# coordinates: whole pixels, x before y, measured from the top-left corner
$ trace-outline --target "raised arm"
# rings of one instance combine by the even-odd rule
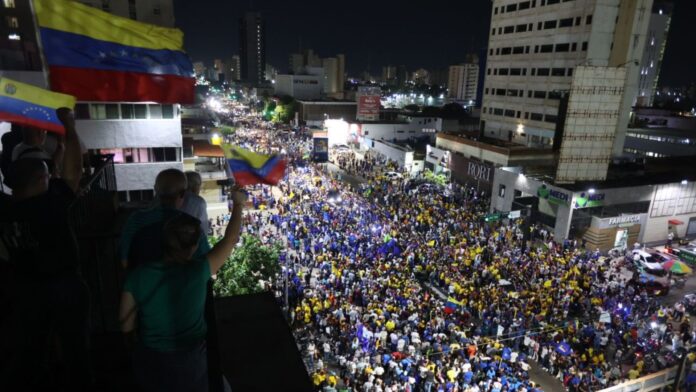
[[[234,203],[229,224],[226,229],[223,237],[213,248],[207,255],[210,266],[211,274],[216,274],[229,256],[239,240],[242,221],[242,213],[247,197],[246,193],[240,190],[235,190],[230,194]]]
[[[75,127],[75,123],[72,111],[66,108],[59,108],[57,112],[58,117],[65,126],[65,139],[64,137],[65,151],[63,161],[62,178],[74,192],[78,191],[80,181],[82,173],[82,155],[78,136]]]

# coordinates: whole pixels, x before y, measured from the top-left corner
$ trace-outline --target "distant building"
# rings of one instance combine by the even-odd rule
[[[413,72],[412,77],[412,81],[417,84],[424,84],[429,85],[430,83],[430,72],[427,70],[422,68]]]
[[[194,73],[197,77],[204,76],[205,76],[206,68],[204,63],[200,61],[193,63],[193,67]]]
[[[227,75],[226,70],[227,66],[225,62],[222,61],[224,60],[218,59],[214,59],[213,66],[214,76],[213,80],[220,82],[224,82],[227,81],[226,76]]]
[[[634,101],[634,105],[645,107],[652,106],[656,91],[668,35],[671,23],[672,14],[674,7],[672,2],[656,0],[654,4],[650,18],[645,48],[640,66],[640,73],[637,97]]]
[[[322,92],[322,83],[323,77],[318,75],[305,75],[279,74],[276,79],[275,88],[275,94],[280,96],[287,95],[299,100],[316,100],[321,98]]]
[[[466,104],[473,105],[477,99],[477,90],[479,78],[479,60],[477,55],[471,55],[467,57],[466,62],[458,65],[449,66],[448,93],[448,98],[452,100],[465,102]]]
[[[275,80],[278,74],[278,72],[276,68],[269,64],[266,64],[264,76],[267,81],[271,81]]]
[[[241,80],[241,65],[240,56],[238,55],[233,55],[230,61],[230,68],[231,76],[230,81],[237,81]]]
[[[247,12],[240,20],[240,44],[241,80],[255,87],[262,85],[265,81],[266,61],[266,54],[265,31],[264,22],[260,13],[254,12]]]
[[[430,76],[430,81],[431,85],[442,87],[447,87],[449,78],[449,68],[442,68],[431,71]]]
[[[175,18],[174,17],[174,9],[172,1],[148,0],[79,0],[80,2],[95,8],[97,8],[112,14],[147,23],[167,27],[174,27]]]
[[[395,66],[386,66],[382,67],[382,83],[384,83],[391,86],[397,84],[397,67]]]
[[[334,57],[321,58],[310,49],[306,49],[303,53],[294,53],[289,56],[289,72],[297,75],[306,74],[316,74],[316,72],[309,72],[308,69],[320,67],[323,68],[323,91],[325,95],[337,98],[342,98],[345,82],[345,55],[339,54]]]
[[[36,37],[31,10],[27,1],[3,1],[0,5],[2,11],[3,19],[0,23],[0,70],[7,71],[22,71],[35,72],[37,81],[42,79],[42,74],[38,74],[42,71],[41,59],[38,46],[36,41]],[[46,84],[42,80],[42,84]]]

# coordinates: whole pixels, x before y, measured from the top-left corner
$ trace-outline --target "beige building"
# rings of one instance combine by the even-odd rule
[[[452,100],[461,101],[473,104],[477,98],[477,89],[479,78],[479,68],[477,56],[469,56],[466,62],[458,65],[449,66],[448,86],[448,98]]]

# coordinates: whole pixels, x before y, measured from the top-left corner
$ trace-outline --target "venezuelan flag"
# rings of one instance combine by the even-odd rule
[[[62,122],[57,118],[56,109],[63,107],[73,109],[75,104],[75,97],[50,91],[2,77],[0,81],[0,120],[31,127],[43,129],[61,134],[65,131]]]
[[[194,99],[194,83],[192,63],[183,50],[183,34],[180,30],[150,25],[113,15],[75,1],[61,0],[34,0],[34,4],[45,58],[49,69],[51,89],[76,96],[81,101],[123,101],[134,102],[151,101],[161,103],[192,103]]]
[[[263,155],[252,152],[239,147],[226,144],[220,145],[228,162],[228,175],[232,176],[237,184],[242,186],[258,184],[263,184],[276,185],[285,174],[287,163],[285,160],[276,155],[270,156]]]
[[[450,314],[459,309],[463,304],[461,301],[459,301],[452,297],[448,297],[447,301],[445,305],[445,310],[444,308],[445,313]]]

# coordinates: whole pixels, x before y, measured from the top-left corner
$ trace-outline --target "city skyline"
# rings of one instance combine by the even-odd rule
[[[380,76],[382,65],[404,65],[411,71],[419,68],[440,69],[463,62],[468,53],[477,53],[487,45],[492,2],[480,0],[465,4],[434,3],[430,8],[416,10],[400,8],[396,2],[369,3],[369,12],[365,10],[368,3],[358,2],[352,7],[335,13],[322,3],[315,1],[303,2],[302,7],[271,0],[253,4],[255,10],[261,12],[266,22],[267,36],[267,63],[287,72],[289,55],[302,49],[312,49],[321,56],[328,56],[334,53],[345,53],[347,58],[346,69],[350,75],[358,76],[367,70],[374,76]],[[238,53],[238,17],[248,9],[248,5],[217,3],[211,0],[204,0],[195,3],[174,0],[177,26],[184,31],[187,50],[194,61],[209,63],[216,58],[225,58]],[[696,54],[679,49],[687,46],[690,35],[689,15],[696,15],[696,4],[677,0],[660,79],[660,86],[682,86],[696,81],[690,70],[696,69]]]

